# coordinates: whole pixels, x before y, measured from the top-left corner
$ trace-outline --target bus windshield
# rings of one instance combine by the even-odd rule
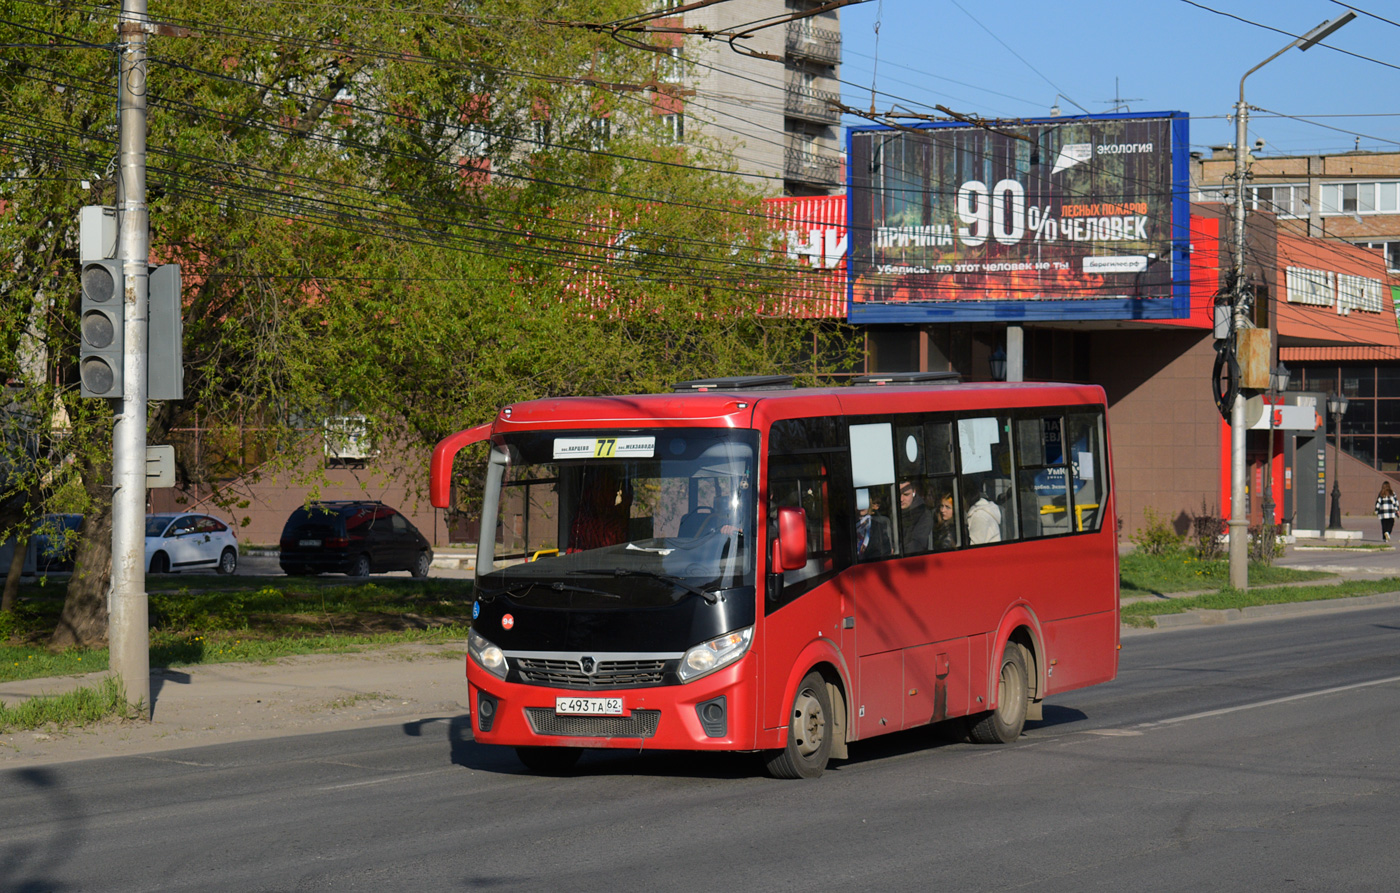
[[[541,606],[602,607],[663,605],[694,597],[714,598],[713,592],[753,584],[756,547],[754,496],[755,431],[723,429],[659,429],[621,432],[541,432],[508,435],[493,448],[485,492],[483,530],[478,567],[478,586],[482,597],[505,593]]]

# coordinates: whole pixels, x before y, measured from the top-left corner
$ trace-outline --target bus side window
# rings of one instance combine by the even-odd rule
[[[1101,412],[1069,414],[1066,419],[1067,426],[1066,441],[1069,451],[1068,461],[1072,482],[1071,494],[1075,513],[1075,531],[1080,532],[1091,532],[1099,530],[1103,524],[1105,495],[1108,483],[1103,451],[1103,416]]]
[[[1019,538],[1019,526],[1015,519],[1016,496],[1011,476],[1013,467],[1009,418],[1004,417],[970,417],[957,420],[960,474],[959,485],[966,503],[965,512],[969,546]]]
[[[1068,471],[1066,467],[1062,419],[1058,415],[1017,419],[1015,424],[1016,434],[1018,487],[1021,510],[1021,529],[1024,537],[1033,538],[1066,534],[1073,531],[1072,511],[1068,497]]]
[[[834,575],[834,553],[832,540],[831,483],[831,450],[834,446],[835,426],[827,419],[796,419],[775,422],[771,430],[767,474],[767,490],[765,554],[771,554],[772,538],[776,533],[772,525],[779,507],[803,508],[807,526],[808,560],[804,568],[785,572],[781,598],[784,605]]]

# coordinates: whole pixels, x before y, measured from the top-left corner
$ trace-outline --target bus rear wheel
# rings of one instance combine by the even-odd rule
[[[1015,642],[1008,642],[1003,652],[998,680],[997,707],[992,711],[973,718],[969,724],[969,736],[974,743],[985,744],[1008,743],[1016,740],[1021,734],[1027,717],[1030,694],[1028,679],[1028,657],[1023,646]]]
[[[798,688],[790,713],[790,721],[786,746],[782,750],[773,752],[766,760],[767,771],[774,777],[788,779],[819,777],[825,769],[831,753],[833,728],[833,712],[826,682],[819,672],[810,672],[802,681]]]
[[[524,765],[533,772],[552,775],[564,773],[573,768],[582,754],[582,748],[566,747],[542,747],[522,746],[516,748],[517,756]]]

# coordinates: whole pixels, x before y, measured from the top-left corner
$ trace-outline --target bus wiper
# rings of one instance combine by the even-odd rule
[[[526,581],[505,584],[499,588],[489,590],[481,586],[481,600],[489,602],[501,595],[513,595],[522,594],[535,586],[540,584],[535,581]]]
[[[637,575],[645,576],[680,587],[690,593],[702,597],[708,604],[715,604],[719,603],[719,597],[713,592],[707,591],[687,582],[683,579],[675,576],[647,570],[638,570],[619,568],[615,568],[611,572],[614,577]]]
[[[502,594],[512,596],[525,594],[529,590],[535,587],[543,587],[558,592],[566,591],[600,595],[611,598],[621,598],[617,594],[589,587],[585,587],[557,581],[547,583],[540,581],[530,581],[508,584],[496,590],[482,592],[483,596],[491,599]]]

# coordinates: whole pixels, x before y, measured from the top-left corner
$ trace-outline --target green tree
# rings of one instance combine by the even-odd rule
[[[624,47],[603,29],[567,25],[612,22],[648,8],[644,0],[431,0],[374,12],[325,4],[275,5],[206,0],[150,0],[150,16],[170,26],[150,38],[148,172],[153,262],[180,262],[185,286],[186,399],[151,407],[149,440],[156,444],[193,425],[230,445],[228,463],[181,464],[186,481],[217,481],[241,470],[233,455],[294,463],[306,431],[332,415],[365,414],[378,434],[422,455],[445,434],[488,418],[503,404],[539,396],[656,390],[682,377],[787,370],[811,373],[814,341],[843,339],[812,322],[783,318],[770,304],[799,274],[776,256],[757,194],[699,144],[670,145],[653,107],[660,54]],[[74,362],[78,207],[116,201],[115,3],[0,1],[3,180],[0,246],[16,265],[0,288],[5,356],[29,430],[50,432],[0,488],[13,493],[42,482],[24,512],[31,516],[64,491],[89,515],[59,642],[90,642],[105,623],[100,608],[108,579],[110,411],[102,401],[77,399]],[[403,470],[422,479],[425,461]]]

